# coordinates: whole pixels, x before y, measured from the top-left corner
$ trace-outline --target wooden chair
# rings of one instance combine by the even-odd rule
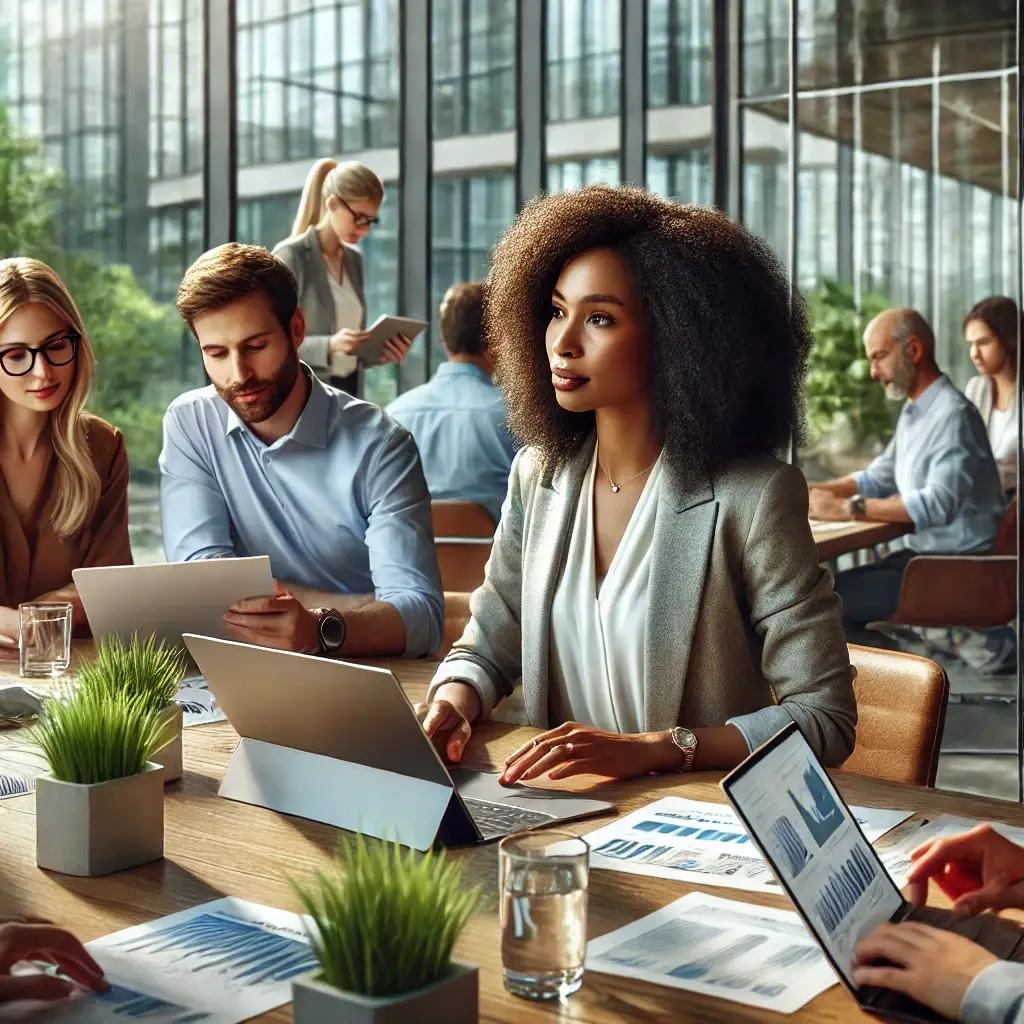
[[[1016,549],[1017,503],[1014,499],[1006,512],[991,551],[981,555],[918,555],[909,560],[904,573],[897,608],[888,621],[894,624],[923,627],[991,628],[1005,625],[1015,619],[1017,602],[1017,564]]]
[[[470,594],[465,592],[444,592],[445,606],[444,631],[442,642],[434,656],[439,659],[443,659],[456,641],[460,639],[470,618],[469,603]]]
[[[843,770],[885,780],[934,787],[950,683],[943,669],[933,661],[915,655],[861,646],[849,645],[850,659],[857,671],[854,687],[858,705],[858,721],[855,751],[843,766]]]
[[[433,528],[443,590],[454,592],[472,592],[483,582],[485,565],[490,555],[495,524],[489,513],[484,507],[474,503],[457,501],[433,501],[431,507]]]

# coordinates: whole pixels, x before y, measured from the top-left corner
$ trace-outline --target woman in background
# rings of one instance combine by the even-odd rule
[[[272,252],[290,268],[297,280],[299,303],[306,321],[307,335],[298,353],[321,378],[355,396],[358,389],[358,348],[367,337],[363,257],[356,245],[377,222],[384,191],[382,183],[371,168],[354,160],[340,164],[327,157],[316,162],[307,177],[291,236],[277,245]],[[388,342],[382,362],[401,362],[410,347],[410,340],[399,334]]]
[[[13,258],[0,261],[0,654],[17,653],[18,604],[38,600],[71,602],[76,626],[86,623],[71,571],[79,567],[131,563],[127,509],[128,461],[122,434],[108,423],[84,411],[94,372],[94,355],[76,306],[55,271],[35,259]]]
[[[978,302],[965,317],[963,328],[966,342],[979,375],[968,382],[965,391],[966,397],[977,406],[986,424],[991,445],[1004,490],[1015,494],[1017,485],[1016,470],[1018,437],[1016,396],[1017,388],[1017,347],[1020,316],[1016,303],[1010,298],[995,295]]]

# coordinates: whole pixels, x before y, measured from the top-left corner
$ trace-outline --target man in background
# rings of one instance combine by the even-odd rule
[[[872,563],[837,574],[836,589],[843,601],[847,641],[879,647],[896,645],[881,633],[865,629],[868,622],[887,620],[896,609],[905,565],[914,554],[980,553],[990,550],[1006,505],[984,423],[977,410],[936,366],[934,333],[921,315],[912,309],[900,308],[884,312],[870,322],[863,337],[872,377],[893,401],[906,399],[894,435],[883,453],[862,471],[840,479],[810,485],[810,516],[814,519],[840,521],[852,519],[912,525],[906,548]]]
[[[506,493],[510,468],[516,450],[506,427],[506,409],[502,393],[491,381],[493,368],[483,331],[484,284],[480,282],[454,284],[445,295],[440,308],[441,336],[449,360],[438,368],[432,380],[401,395],[386,408],[389,415],[413,434],[420,456],[431,499],[470,501],[484,506],[497,524]]]

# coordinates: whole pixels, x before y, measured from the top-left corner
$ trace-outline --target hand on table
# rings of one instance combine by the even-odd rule
[[[0,661],[8,661],[17,660],[19,656],[19,645],[18,636],[20,628],[20,615],[18,609],[14,609],[0,606]]]
[[[450,762],[459,762],[472,733],[472,724],[480,714],[481,707],[479,697],[475,689],[467,683],[452,681],[440,686],[430,704],[419,702],[414,705],[416,715],[427,736],[432,740],[439,753]]]
[[[386,342],[383,348],[383,353],[380,360],[381,364],[386,364],[392,362],[398,363],[403,361],[409,350],[412,344],[412,340],[403,334],[398,334]]]
[[[959,935],[914,922],[884,923],[859,942],[856,948],[853,976],[855,984],[880,987],[902,993],[952,1019],[957,1019],[963,999],[972,981],[984,968],[997,961],[996,957],[975,943]],[[889,961],[892,966],[870,965],[877,960]]]
[[[317,653],[319,649],[318,617],[304,606],[276,580],[276,591],[273,597],[251,597],[235,603],[222,617],[234,639],[245,643],[302,653]]]
[[[827,490],[811,487],[809,491],[809,517],[816,520],[841,522],[851,518],[847,499],[838,497]]]
[[[46,973],[11,975],[10,970],[15,964],[28,961],[43,961],[56,965],[63,974],[87,989],[98,992],[105,991],[108,986],[104,980],[102,969],[74,936],[68,932],[46,923],[12,922],[0,923],[0,1004],[23,1000],[57,1001],[71,995],[75,985],[70,981]]]
[[[915,906],[923,905],[927,899],[929,882],[932,878],[953,904],[955,911],[966,914],[976,914],[986,910],[996,911],[1011,907],[1024,907],[1024,849],[998,833],[988,824],[983,824],[963,834],[923,844],[911,853],[912,865],[908,873],[912,900]]]
[[[658,733],[624,734],[606,732],[573,722],[566,723],[539,736],[517,749],[507,760],[499,782],[509,785],[519,781],[533,779],[547,772],[550,779],[560,779],[579,774],[591,774],[614,778],[631,778],[665,770],[665,735]]]

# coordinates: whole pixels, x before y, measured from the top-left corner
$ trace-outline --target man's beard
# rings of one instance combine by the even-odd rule
[[[300,371],[300,362],[295,347],[289,346],[288,354],[278,370],[269,379],[252,376],[241,382],[227,388],[215,387],[220,396],[244,423],[249,424],[261,423],[273,416],[282,406],[292,391]],[[257,401],[243,402],[236,397],[242,392],[265,386],[266,390]]]
[[[915,367],[913,362],[908,356],[904,355],[900,365],[898,366],[891,379],[883,384],[884,391],[887,398],[892,401],[902,401],[907,399],[915,377]]]

